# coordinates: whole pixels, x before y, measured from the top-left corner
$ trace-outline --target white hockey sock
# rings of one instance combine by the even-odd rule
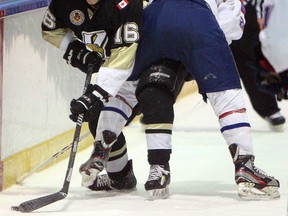
[[[122,157],[112,161],[108,161],[106,165],[106,171],[111,173],[116,172],[120,172],[126,165],[128,161],[128,155],[127,153],[122,156]]]
[[[148,150],[159,149],[172,149],[171,139],[172,127],[174,125],[170,124],[166,124],[162,123],[164,124],[150,124],[145,126],[145,130],[147,143]],[[164,133],[165,130],[168,133]]]
[[[242,155],[253,154],[253,147],[251,133],[251,129],[250,124],[248,120],[245,107],[245,103],[241,89],[234,89],[230,90],[212,93],[207,93],[207,95],[216,115],[219,119],[219,123],[221,128],[221,132],[228,145],[235,143],[239,146],[239,154]]]

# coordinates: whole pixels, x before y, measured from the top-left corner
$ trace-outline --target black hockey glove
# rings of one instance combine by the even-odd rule
[[[67,48],[66,51],[63,56],[67,63],[68,64],[81,70],[82,72],[87,73],[89,63],[94,65],[95,72],[98,72],[98,68],[101,66],[102,62],[102,58],[100,54],[96,52],[91,52],[87,50],[85,44],[84,44],[77,40],[75,40],[70,43]]]
[[[79,98],[77,100],[73,99],[70,104],[70,107],[71,115],[69,116],[72,121],[76,122],[79,114],[80,114],[84,113],[84,117],[83,120],[86,121],[90,121],[94,119],[95,117],[94,113],[96,113],[105,105],[103,104],[108,102],[109,94],[100,87],[97,85],[90,84],[87,89],[85,93]]]
[[[288,98],[288,70],[285,71],[280,73],[279,74],[280,78],[281,76],[281,86],[280,90],[277,94],[276,97],[277,95],[277,100],[280,101],[283,99],[287,100]]]
[[[281,85],[281,77],[276,72],[272,71],[261,70],[260,75],[260,79],[262,80],[261,84],[264,85]]]
[[[103,104],[101,103],[94,103],[90,108],[90,109],[85,112],[84,113],[83,121],[85,122],[89,122],[95,120],[97,118],[98,118],[100,112],[103,106]],[[73,122],[77,122],[78,116],[78,114],[73,114],[71,110],[71,115],[70,113],[69,117]],[[74,106],[76,101],[78,100],[74,99],[73,99],[70,104],[70,107]]]

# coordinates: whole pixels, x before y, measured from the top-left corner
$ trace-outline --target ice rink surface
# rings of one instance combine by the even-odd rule
[[[81,187],[81,180],[78,170],[81,163],[85,162],[90,155],[92,148],[78,153],[76,157],[69,193],[65,199],[49,205],[30,213],[12,212],[9,208],[25,201],[54,193],[61,189],[66,171],[68,158],[54,166],[41,172],[34,174],[25,180],[22,185],[16,185],[0,193],[0,215],[6,216],[23,214],[28,215],[87,216],[85,215],[103,216],[189,216],[287,216],[288,168],[288,122],[285,126],[284,132],[272,132],[269,128],[268,123],[256,114],[247,98],[247,112],[252,126],[255,157],[255,165],[269,174],[279,179],[281,186],[280,190],[281,198],[276,200],[268,201],[251,201],[241,200],[237,194],[237,188],[234,182],[234,167],[226,144],[219,130],[218,122],[210,105],[203,102],[200,95],[194,94],[178,101],[175,105],[175,121],[172,141],[173,147],[170,164],[171,170],[170,199],[149,201],[148,195],[144,188],[144,184],[147,179],[149,169],[147,158],[145,136],[141,125],[137,122],[125,128],[124,132],[126,136],[129,157],[133,159],[134,171],[138,181],[137,190],[127,193],[105,192],[93,192]],[[288,101],[278,104],[282,109],[282,113],[288,121]],[[22,164],[15,164],[15,169]]]

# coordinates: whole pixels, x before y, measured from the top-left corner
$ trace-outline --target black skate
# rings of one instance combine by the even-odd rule
[[[148,179],[144,186],[145,186],[145,190],[148,191],[152,199],[164,199],[169,197],[169,190],[168,186],[170,183],[170,171],[169,164],[165,164],[167,165],[151,165],[149,174]]]
[[[94,181],[93,185],[89,186],[88,188],[94,191],[103,191],[122,190],[132,190],[136,188],[137,182],[137,181],[134,174],[132,164],[132,160],[129,160],[128,163],[128,167],[129,165],[130,169],[128,173],[124,178],[116,180],[109,178],[108,174],[104,174],[100,175],[97,176],[95,181]]]
[[[111,148],[104,148],[101,142],[95,142],[94,145],[94,149],[92,154],[88,160],[83,164],[80,166],[79,171],[82,176],[82,186],[84,187],[92,186],[97,176],[104,168],[108,159],[109,153]]]
[[[280,196],[278,189],[280,186],[279,181],[273,177],[268,175],[263,171],[256,167],[255,168],[254,161],[255,157],[252,155],[238,155],[237,157],[237,145],[233,144],[229,146],[233,158],[235,166],[235,180],[238,186],[238,194],[240,198],[254,200],[272,199],[279,198]],[[233,154],[234,151],[236,154]]]
[[[286,122],[286,120],[284,116],[282,116],[280,112],[278,112],[274,114],[264,118],[266,119],[264,120],[267,120],[270,126],[271,130],[276,131],[283,131],[285,122]]]

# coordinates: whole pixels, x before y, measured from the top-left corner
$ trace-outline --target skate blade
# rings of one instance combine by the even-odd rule
[[[105,192],[113,194],[114,193],[119,194],[117,193],[122,194],[122,193],[124,194],[131,193],[138,190],[137,189],[136,187],[129,189],[131,188],[119,189],[113,188],[111,185],[109,189],[107,188],[89,188],[90,190],[98,192]]]
[[[167,199],[169,196],[169,189],[167,185],[165,188],[159,189],[148,190],[150,197],[149,196],[148,200],[163,199]]]
[[[131,193],[138,190],[137,189],[135,186],[135,188],[129,189],[118,189],[104,190],[100,190],[107,193],[114,194],[114,193],[117,194],[127,194]]]
[[[254,187],[256,185],[253,183],[249,183],[245,182],[247,183],[239,183],[238,186],[238,194],[240,198],[248,200],[268,200],[280,198],[280,193],[279,195],[278,187],[268,186],[260,190]]]
[[[276,132],[283,132],[284,130],[284,122],[283,124],[277,125],[273,125],[269,124],[269,127],[271,131]]]

